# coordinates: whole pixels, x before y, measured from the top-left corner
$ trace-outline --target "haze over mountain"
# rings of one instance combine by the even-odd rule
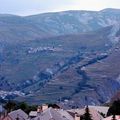
[[[105,9],[98,12],[94,11],[69,11],[57,13],[49,13],[37,15],[31,16],[29,16],[26,18],[38,24],[38,26],[42,27],[49,31],[50,31],[55,34],[59,35],[64,34],[71,34],[83,32],[94,31],[102,27],[104,27],[109,26],[114,24],[118,24],[118,22],[120,18],[120,13],[119,15],[120,10],[118,9]]]
[[[19,16],[11,15],[0,15],[0,64],[1,68],[0,75],[0,88],[2,91],[0,95],[3,98],[10,98],[18,100],[24,100],[31,103],[53,102],[57,102],[61,99],[63,103],[66,107],[81,106],[86,104],[86,99],[91,104],[99,104],[104,103],[112,98],[112,97],[120,88],[120,83],[117,79],[119,76],[119,51],[120,29],[120,9],[105,9],[97,12],[95,11],[69,11],[52,13],[48,13],[42,14],[23,17]],[[67,103],[63,100],[68,100]]]
[[[15,41],[21,40],[22,41],[29,40],[33,40],[37,38],[45,37],[45,36],[49,37],[49,35],[57,35],[74,34],[83,32],[94,31],[100,28],[112,25],[117,25],[119,24],[120,14],[119,15],[120,10],[118,9],[105,9],[103,10],[98,12],[94,11],[70,11],[54,13],[49,13],[36,15],[24,17],[17,16],[11,15],[0,15],[0,23],[1,39],[2,39],[7,42],[12,40]]]

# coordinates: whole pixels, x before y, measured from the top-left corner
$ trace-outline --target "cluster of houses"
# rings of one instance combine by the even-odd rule
[[[1,106],[0,107],[0,120],[80,120],[80,116],[84,114],[85,112],[85,108],[81,109],[74,109],[68,110],[64,110],[59,107],[49,107],[47,106],[49,105],[45,104],[41,106],[38,106],[37,110],[35,111],[31,111],[28,116],[24,111],[20,109],[13,111],[9,113],[7,113],[5,109]],[[91,115],[93,120],[112,120],[112,116],[106,117],[107,113],[107,112],[109,108],[110,107],[98,106],[89,106],[89,111]],[[116,116],[116,120],[120,120],[120,116]],[[106,118],[103,118],[102,114],[103,114]]]

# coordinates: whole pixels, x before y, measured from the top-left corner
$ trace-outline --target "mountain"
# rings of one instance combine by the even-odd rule
[[[75,107],[85,105],[88,101],[90,105],[91,104],[101,104],[111,99],[112,96],[119,90],[120,86],[117,80],[119,73],[119,52],[116,51],[119,50],[120,32],[119,17],[120,19],[120,9],[105,9],[99,12],[93,11],[70,11],[55,13],[49,13],[31,16],[22,17],[18,16],[10,15],[0,15],[0,69],[0,96],[5,99],[12,99],[26,101],[30,103],[34,103],[38,104],[48,102],[61,102],[66,108],[71,107]]]
[[[84,32],[93,31],[99,29],[99,28],[109,26],[114,24],[118,24],[120,17],[120,9],[103,9],[105,10],[97,11],[66,11],[53,13],[49,13],[37,15],[30,16],[26,17],[29,21],[30,20],[36,24],[38,24],[38,27],[43,28],[47,31],[50,31],[54,34],[60,35],[77,33]]]
[[[28,16],[24,17],[13,15],[5,14],[1,14],[0,17],[0,41],[11,42],[15,43],[19,41],[23,42],[24,41],[29,40],[33,40],[39,38],[47,37],[52,36],[66,35],[70,34],[74,34],[84,32],[94,31],[103,27],[105,27],[113,25],[117,25],[119,24],[120,14],[119,15],[120,9],[103,9],[105,10],[97,11],[68,11],[52,13],[47,13],[35,15]]]
[[[45,34],[49,35],[49,33],[46,33],[46,32],[41,29],[43,28],[38,28],[36,24],[34,24],[31,22],[30,22],[23,17],[19,16],[2,14],[0,16],[0,42],[5,42],[6,44],[6,42],[10,44],[21,42],[28,40],[32,40],[36,38],[46,37],[45,36],[47,35]]]
[[[45,38],[37,39],[33,41],[27,41],[23,43],[23,42],[16,45],[17,44],[7,44],[1,45],[1,61],[2,75],[8,77],[5,79],[9,79],[6,81],[12,81],[19,83],[19,81],[22,83],[27,80],[32,79],[34,75],[40,71],[42,71],[59,63],[60,62],[64,62],[69,60],[69,59],[77,54],[81,54],[81,52],[87,52],[91,53],[95,51],[99,51],[103,52],[111,48],[112,44],[108,37],[111,33],[112,27],[110,26],[111,27],[104,28],[101,30],[96,31],[98,32],[93,32],[81,34],[72,35],[58,36],[49,38]],[[10,87],[4,87],[4,85],[2,89],[5,89]],[[14,88],[16,87],[11,87]]]
[[[59,36],[47,38],[37,39],[33,41],[28,41],[25,43],[19,44],[19,46],[14,45],[10,45],[4,46],[3,50],[4,52],[2,56],[3,59],[1,63],[1,69],[2,67],[1,75],[1,79],[0,84],[1,90],[8,91],[12,90],[12,91],[20,91],[23,93],[17,93],[20,97],[24,92],[25,96],[16,98],[16,94],[13,92],[12,95],[14,95],[15,99],[20,100],[24,100],[33,103],[51,102],[59,101],[60,97],[63,101],[66,99],[75,101],[81,99],[81,101],[76,104],[80,106],[85,104],[84,95],[92,95],[95,101],[90,100],[89,103],[93,104],[99,104],[104,102],[109,99],[99,91],[98,93],[94,92],[89,94],[92,90],[96,90],[96,84],[100,84],[98,80],[93,77],[95,80],[91,81],[90,86],[87,82],[87,79],[92,79],[91,75],[93,74],[90,68],[90,74],[88,77],[86,70],[89,66],[93,66],[97,63],[101,62],[103,59],[107,59],[110,55],[109,51],[111,50],[113,45],[110,39],[111,31],[113,31],[114,26],[110,26],[98,30],[93,32],[77,34],[75,35],[69,35]],[[118,85],[115,91],[113,86],[112,90],[113,92],[109,98],[118,90]],[[52,101],[50,101],[51,94],[53,98]],[[75,95],[79,95],[77,100]],[[119,35],[117,31],[117,36],[119,39]],[[115,85],[116,85],[116,82],[112,81]],[[87,94],[83,94],[85,90]],[[108,93],[109,91],[107,88],[106,90]],[[107,81],[106,78],[103,82]],[[103,95],[103,98],[99,97]],[[82,95],[83,99],[80,97]],[[102,89],[102,86],[99,87]],[[116,35],[114,38],[116,39]],[[112,84],[108,82],[108,84]],[[102,71],[105,72],[105,70]],[[97,95],[97,100],[96,98]]]
[[[73,57],[69,58],[64,64],[63,61],[56,65],[57,68],[59,65],[59,70],[49,78],[45,81],[41,82],[40,81],[31,86],[29,86],[23,90],[28,91],[32,90],[29,95],[25,97],[27,98],[21,98],[30,102],[40,103],[44,101],[45,102],[59,101],[59,100],[64,101],[62,104],[67,107],[65,108],[82,106],[88,103],[93,105],[97,104],[98,105],[102,104],[110,100],[115,93],[120,90],[120,83],[118,79],[120,74],[119,71],[120,50],[119,43],[118,45],[107,49],[102,49],[106,47],[102,45],[100,49],[96,49],[95,45],[94,48],[93,45],[91,51],[92,52],[87,52],[90,51],[90,48],[82,49],[78,49],[81,51],[77,55],[73,55]],[[54,68],[50,67],[48,72],[44,72],[44,75],[49,75],[47,74],[51,71],[53,73]],[[105,37],[105,30],[110,30],[110,28],[108,29],[104,28],[106,29],[102,30],[103,32]],[[100,32],[97,33],[100,33],[96,35],[99,39],[99,35],[101,36]],[[84,36],[87,36],[88,41],[91,39],[86,35]],[[87,42],[89,46],[91,42]],[[39,75],[40,79],[41,77],[41,72]],[[81,43],[80,39],[80,35],[79,38],[79,42]],[[91,41],[94,41],[93,37]],[[106,41],[106,38],[102,39]],[[102,41],[100,38],[98,41]],[[97,45],[101,45],[99,42]],[[70,38],[72,39],[70,36],[69,40],[70,42]],[[97,41],[98,40],[96,38],[95,41]],[[120,33],[119,36],[120,38]],[[41,86],[40,88],[38,87]]]

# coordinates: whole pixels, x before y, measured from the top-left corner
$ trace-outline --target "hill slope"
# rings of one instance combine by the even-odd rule
[[[41,29],[43,28],[38,28],[36,24],[34,24],[31,22],[30,22],[23,17],[12,15],[0,15],[0,42],[6,42],[11,44],[15,44],[16,43],[25,41],[32,40],[36,38],[41,38],[47,36],[45,35],[49,35],[49,32],[45,32],[45,31]]]
[[[36,24],[36,22],[41,29],[41,27],[43,28],[47,31],[51,31],[52,33],[53,34],[58,35],[71,34],[75,33],[84,32],[93,31],[103,27],[109,26],[118,23],[120,18],[120,9],[103,9],[105,10],[97,11],[69,11],[53,13],[49,13],[37,15],[36,15],[25,17],[29,20]]]
[[[74,105],[79,106],[86,104],[87,101],[91,104],[100,104],[105,102],[111,98],[119,89],[119,85],[117,80],[116,80],[119,74],[119,70],[117,67],[119,64],[119,52],[115,52],[117,50],[119,51],[119,46],[115,43],[119,43],[120,37],[119,14],[120,10],[112,9],[106,9],[98,12],[84,11],[70,11],[66,12],[42,14],[40,15],[24,17],[9,15],[0,15],[0,82],[0,96],[7,99],[10,98],[20,100],[24,100],[31,103],[55,102],[60,100],[65,103],[68,108]]]

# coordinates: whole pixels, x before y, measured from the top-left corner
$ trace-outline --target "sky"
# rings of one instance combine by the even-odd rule
[[[12,14],[21,15],[23,16],[35,14],[49,12],[63,11],[70,10],[95,10],[97,11],[106,8],[116,8],[120,9],[120,0],[0,0],[0,14]]]

